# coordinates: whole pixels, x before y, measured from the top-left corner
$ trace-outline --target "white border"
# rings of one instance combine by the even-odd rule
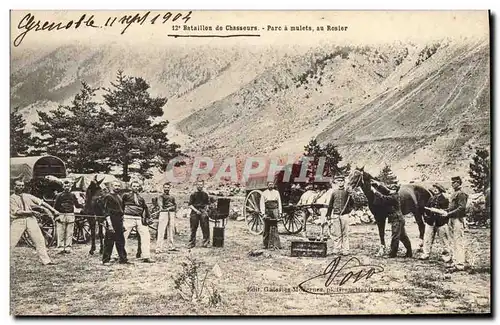
[[[437,1],[433,0],[405,1],[369,1],[353,0],[338,2],[312,0],[302,1],[290,0],[272,3],[268,0],[239,1],[229,2],[219,0],[215,1],[192,1],[184,0],[176,2],[163,2],[143,0],[135,2],[127,0],[123,0],[115,3],[92,0],[74,2],[58,0],[48,1],[3,1],[1,14],[2,22],[1,26],[2,45],[2,60],[4,75],[2,79],[2,102],[5,110],[3,119],[0,119],[4,124],[0,129],[2,142],[0,174],[2,178],[0,197],[0,206],[4,212],[0,229],[2,242],[1,248],[2,274],[0,279],[1,283],[1,305],[2,315],[1,324],[9,324],[14,322],[13,318],[9,315],[9,272],[8,264],[9,256],[9,220],[8,216],[9,168],[9,132],[7,127],[9,102],[9,57],[10,44],[9,35],[9,9],[56,9],[60,8],[69,9],[141,9],[189,9],[254,10],[258,9],[269,10],[290,10],[294,9],[311,10],[329,9],[342,10],[388,10],[439,10],[454,9],[458,10],[475,9],[491,9],[494,14],[499,15],[498,1],[477,0],[473,1]],[[491,92],[496,94],[495,101],[492,105],[493,109],[497,107],[498,89],[498,83],[495,83],[495,89]],[[498,50],[492,60],[498,63]],[[323,321],[334,322],[341,322],[341,320],[326,319]],[[499,194],[495,185],[495,202]],[[272,319],[264,322],[274,323],[280,320]],[[495,163],[494,169],[497,174],[499,169]],[[426,319],[425,322],[433,322],[437,320]],[[497,45],[497,31],[494,41]],[[499,118],[495,113],[495,122]],[[377,321],[386,322],[385,318]],[[496,225],[499,220],[494,217]],[[496,152],[497,145],[492,152]],[[84,320],[85,324],[91,320]],[[113,321],[122,322],[122,319]],[[307,320],[299,320],[303,323]],[[492,247],[494,253],[496,249]],[[218,322],[221,320],[212,320]]]

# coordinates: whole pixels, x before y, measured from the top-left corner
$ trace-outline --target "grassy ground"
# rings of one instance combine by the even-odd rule
[[[127,266],[116,264],[103,267],[98,256],[88,256],[89,245],[77,245],[71,255],[57,255],[52,248],[49,253],[59,265],[42,266],[33,249],[25,247],[15,247],[11,262],[11,312],[15,315],[246,315],[381,314],[444,313],[490,313],[490,229],[470,229],[466,234],[470,249],[468,257],[472,265],[468,271],[450,274],[446,274],[444,264],[436,259],[441,249],[439,242],[429,262],[415,259],[375,257],[378,241],[375,225],[352,226],[351,239],[352,256],[356,256],[363,265],[379,265],[385,270],[354,284],[350,281],[343,288],[391,288],[399,291],[370,292],[328,295],[315,295],[296,290],[298,284],[322,272],[335,257],[331,255],[325,258],[290,258],[290,244],[297,236],[281,235],[283,249],[279,251],[267,251],[259,256],[249,256],[248,253],[261,247],[262,237],[252,235],[246,230],[244,222],[230,221],[226,229],[225,248],[195,248],[189,251],[185,248],[188,236],[188,219],[178,219],[180,234],[177,238],[180,251],[153,255],[156,263],[146,264],[131,258],[134,264]],[[215,306],[208,303],[211,290],[205,289],[200,302],[184,301],[174,287],[174,277],[182,273],[182,262],[186,262],[188,256],[201,262],[198,281],[202,282],[205,271],[209,271],[205,284],[219,292],[223,302]],[[407,227],[411,240],[416,244],[417,226],[409,220]],[[130,239],[128,251],[131,256],[135,256],[137,241]],[[349,259],[343,256],[341,264]],[[390,239],[389,229],[385,235]]]

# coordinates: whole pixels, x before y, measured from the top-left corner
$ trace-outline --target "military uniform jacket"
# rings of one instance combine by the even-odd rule
[[[103,198],[103,203],[105,214],[105,216],[116,217],[123,217],[124,213],[124,206],[123,201],[119,195],[110,193]]]
[[[450,199],[450,205],[448,211],[448,217],[451,218],[463,218],[465,217],[467,201],[469,196],[460,189],[454,193],[453,194]]]
[[[157,201],[160,207],[161,211],[166,212],[164,211],[175,212],[177,209],[177,205],[174,197],[170,195],[162,194],[158,197]]]
[[[352,209],[353,205],[353,201],[346,189],[336,189],[333,193],[330,199],[328,210],[326,215],[331,215],[333,210],[333,213],[338,215],[342,214],[342,215],[350,213]]]
[[[138,193],[129,192],[131,193],[125,193],[122,198],[124,209],[124,214],[134,216],[146,217],[147,219],[149,216],[149,209],[143,197]]]

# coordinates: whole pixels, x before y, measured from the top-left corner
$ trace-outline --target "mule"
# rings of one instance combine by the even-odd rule
[[[307,201],[302,198],[300,199],[299,204],[304,205],[310,205],[307,211],[303,211],[302,216],[303,214],[302,226],[303,224],[302,234],[305,239],[307,236],[307,221],[309,217],[319,216],[321,221],[326,222],[326,213],[328,209],[328,205],[331,197],[332,189],[327,186],[327,187],[314,191],[314,196],[310,197]],[[321,224],[320,240],[322,240],[324,235],[324,230],[325,224]]]
[[[360,186],[368,201],[368,206],[375,219],[378,229],[380,240],[380,247],[377,255],[383,255],[385,251],[385,226],[389,207],[379,204],[374,204],[374,193],[372,189],[370,180],[378,180],[365,171],[363,166],[362,168],[355,168],[348,177],[347,185],[349,189],[354,189]],[[412,213],[418,226],[419,232],[419,250],[422,250],[425,227],[423,219],[424,209],[432,194],[424,187],[416,184],[401,185],[398,192],[400,200],[402,215]]]
[[[89,254],[93,255],[96,249],[96,224],[98,227],[98,233],[100,246],[99,249],[99,254],[103,254],[103,231],[104,211],[104,207],[102,203],[102,198],[104,194],[101,184],[104,178],[98,181],[96,176],[90,183],[85,192],[85,203],[81,214],[89,216],[87,219],[89,223],[90,229],[91,242],[91,246]]]

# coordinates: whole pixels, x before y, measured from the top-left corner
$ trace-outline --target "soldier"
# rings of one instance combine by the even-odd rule
[[[350,249],[349,240],[349,213],[351,212],[354,202],[349,192],[345,188],[345,178],[342,176],[337,176],[336,181],[339,185],[337,189],[333,191],[326,214],[328,218],[332,217],[332,221],[335,235],[334,242],[334,253],[345,255],[347,255]]]
[[[375,196],[375,201],[378,200],[389,207],[388,222],[392,224],[392,228],[391,249],[389,254],[389,258],[396,258],[399,247],[399,241],[402,242],[406,249],[406,253],[405,257],[412,257],[412,252],[411,243],[405,231],[405,220],[401,210],[398,191],[400,186],[397,184],[392,184],[386,187],[379,182],[374,180],[371,180],[372,189]],[[381,194],[382,191],[387,194]]]
[[[297,204],[298,206],[303,205],[309,205],[313,204],[316,198],[317,192],[313,191],[313,187],[310,183],[306,187],[306,191],[302,194]],[[309,217],[314,215],[312,208],[307,208],[304,210],[303,227],[303,236],[306,237],[306,227],[307,221]]]
[[[449,218],[448,225],[449,224],[452,241],[452,254],[453,262],[450,266],[450,272],[465,270],[465,240],[464,227],[465,229],[464,221],[468,196],[462,189],[462,179],[458,176],[451,177],[452,187],[454,191],[450,199],[450,205],[448,211],[442,216],[445,218]]]
[[[14,248],[25,231],[27,231],[44,266],[45,265],[53,265],[56,263],[53,263],[48,255],[44,237],[36,218],[39,212],[33,211],[32,207],[39,206],[50,211],[57,217],[59,213],[48,204],[40,199],[30,194],[24,192],[25,186],[23,180],[16,180],[14,186],[14,192],[10,197],[10,207],[11,229],[10,245],[11,253]]]
[[[436,234],[441,238],[444,244],[445,248],[442,255],[442,259],[447,263],[450,259],[450,236],[447,218],[443,218],[438,214],[426,210],[424,215],[425,229],[423,247],[423,253],[419,259],[424,260],[428,260]],[[449,201],[443,194],[447,191],[441,184],[434,184],[430,191],[432,195],[425,207],[444,209],[448,209]]]
[[[190,223],[191,233],[188,248],[193,248],[196,244],[196,233],[199,225],[201,228],[203,236],[203,240],[202,247],[208,247],[210,238],[209,221],[208,210],[210,203],[209,197],[207,193],[203,191],[204,183],[203,181],[197,181],[197,191],[191,194],[189,201],[189,208],[191,209],[190,218]]]
[[[334,189],[334,183],[333,181],[329,183],[324,183],[323,188],[318,195],[315,201],[316,205],[323,205],[319,210],[320,215],[319,218],[319,223],[321,227],[320,238],[319,238],[322,242],[324,235],[324,229],[328,222],[327,217],[328,208]]]
[[[262,196],[260,202],[260,209],[265,212],[264,218],[272,219],[277,220],[282,213],[282,206],[280,194],[274,187],[274,182],[270,181],[267,186],[269,187],[262,193]],[[266,248],[268,247],[270,227],[268,222],[265,222],[265,225],[263,235],[263,239],[264,247]]]
[[[124,206],[122,199],[119,194],[121,184],[115,181],[112,185],[109,193],[104,196],[103,202],[105,217],[105,234],[103,254],[102,260],[104,265],[109,265],[113,248],[116,244],[116,249],[119,256],[119,264],[133,264],[128,261],[125,246],[124,228],[123,224]]]
[[[83,208],[83,204],[80,204],[75,194],[70,192],[73,184],[67,180],[63,182],[63,192],[59,193],[55,198],[54,207],[61,214],[55,218],[56,223],[57,241],[57,248],[60,250],[59,253],[70,253],[72,245],[75,219],[75,208]]]
[[[167,235],[168,245],[170,246],[169,250],[174,251],[176,250],[174,243],[174,237],[175,221],[177,209],[177,205],[174,197],[170,195],[170,190],[171,186],[170,183],[165,183],[163,186],[163,193],[158,197],[156,201],[160,208],[157,239],[156,253],[162,252],[164,241],[165,230],[167,230]]]
[[[140,186],[139,182],[133,180],[130,184],[132,191],[131,193],[125,193],[122,198],[124,207],[124,224],[125,230],[124,237],[126,241],[130,233],[135,226],[140,237],[140,249],[143,259],[141,260],[145,263],[152,263],[150,256],[150,235],[148,226],[150,219],[149,210],[143,197],[139,194]]]

